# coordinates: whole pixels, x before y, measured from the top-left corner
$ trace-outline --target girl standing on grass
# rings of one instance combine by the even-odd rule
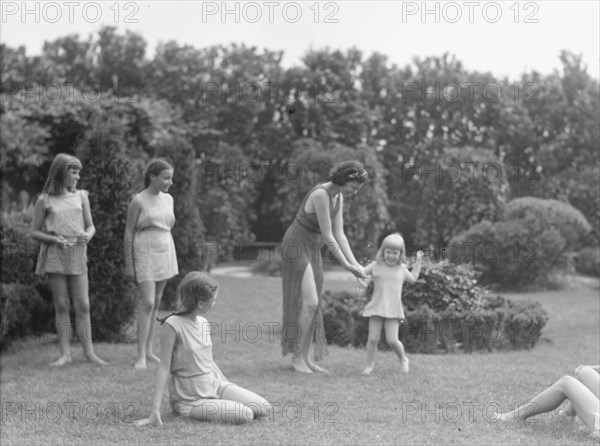
[[[369,318],[369,328],[367,346],[367,366],[362,373],[369,375],[374,369],[374,357],[380,337],[382,327],[385,327],[385,336],[388,344],[401,360],[401,368],[403,373],[409,373],[409,361],[405,353],[403,345],[398,338],[399,328],[400,323],[405,320],[405,316],[401,299],[404,282],[415,283],[420,274],[422,251],[417,252],[415,264],[411,272],[406,268],[405,243],[400,234],[396,233],[387,236],[383,241],[374,261],[365,268],[365,274],[371,275],[374,287],[372,299],[365,307],[362,315]]]
[[[135,364],[135,369],[146,369],[148,359],[158,362],[159,358],[153,354],[154,338],[154,326],[153,322],[157,315],[167,280],[178,274],[178,267],[174,241],[171,234],[171,229],[175,222],[173,197],[167,193],[172,184],[173,168],[169,161],[159,158],[150,161],[144,174],[144,189],[134,196],[129,206],[124,239],[127,275],[133,276],[137,284],[140,294],[137,319],[138,327],[138,358]]]
[[[511,411],[499,415],[498,420],[505,422],[522,422],[532,416],[551,411],[559,407],[563,401],[568,399],[569,403],[565,409],[560,411],[559,415],[569,418],[573,421],[576,414],[592,430],[591,436],[600,439],[600,366],[579,366],[575,371],[575,377],[565,375],[548,388],[536,396],[529,402]]]
[[[160,336],[161,352],[161,359],[157,374],[153,404],[150,418],[139,421],[138,426],[154,422],[162,425],[160,410],[163,393],[170,374],[169,397],[171,409],[178,414],[198,420],[205,421],[242,422],[270,414],[270,405],[265,399],[254,393],[229,382],[225,377],[213,359],[210,323],[203,317],[215,304],[218,291],[218,283],[209,275],[199,272],[191,272],[184,277],[177,289],[178,300],[184,311],[174,313],[159,321],[163,323]]]
[[[35,273],[39,275],[47,275],[55,309],[55,320],[61,354],[50,366],[62,366],[71,362],[70,340],[71,336],[70,301],[71,295],[75,307],[77,333],[88,361],[102,365],[107,363],[96,355],[93,348],[91,331],[87,259],[87,245],[95,233],[87,191],[76,189],[82,167],[81,163],[76,157],[61,153],[53,160],[42,192],[35,204],[31,236],[34,240],[42,242]]]

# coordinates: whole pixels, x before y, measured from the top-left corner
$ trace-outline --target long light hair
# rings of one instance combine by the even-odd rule
[[[399,265],[406,262],[406,254],[405,243],[403,237],[398,233],[394,233],[385,237],[377,253],[376,258],[377,263],[384,263],[384,253],[385,249],[394,249],[400,251],[400,255],[396,264]]]
[[[82,170],[82,165],[79,159],[71,155],[63,153],[59,153],[55,157],[50,167],[46,181],[42,191],[43,194],[54,195],[59,195],[63,193],[65,188],[64,185],[65,180],[71,169],[75,169]],[[70,190],[70,192],[75,192],[75,190]]]

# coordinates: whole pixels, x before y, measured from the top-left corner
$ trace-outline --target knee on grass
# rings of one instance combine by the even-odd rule
[[[575,370],[575,376],[578,378],[590,372],[595,372],[594,368],[591,367],[586,365],[579,365]]]

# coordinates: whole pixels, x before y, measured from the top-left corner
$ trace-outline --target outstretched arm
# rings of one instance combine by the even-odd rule
[[[420,274],[422,254],[423,254],[422,251],[418,251],[416,255],[416,260],[414,265],[413,266],[412,271],[405,270],[405,280],[409,283],[415,283],[418,279]]]
[[[170,325],[166,324],[161,328],[160,341],[161,350],[160,353],[160,361],[156,377],[156,382],[152,408],[150,416],[150,422],[156,421],[159,425],[163,424],[160,413],[160,408],[164,391],[170,374],[171,360],[176,338],[175,330]]]
[[[342,211],[341,205],[333,225],[332,223],[329,210],[329,196],[327,192],[323,190],[317,190],[312,194],[313,203],[319,226],[322,235],[327,243],[329,249],[341,265],[346,269],[358,277],[363,277],[363,269],[352,255],[349,259],[346,255],[350,249],[347,240],[344,238],[346,245],[343,249],[334,235],[334,224],[337,230],[339,223],[335,221],[339,218]]]

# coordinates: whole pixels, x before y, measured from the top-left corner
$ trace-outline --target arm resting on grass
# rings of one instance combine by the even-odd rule
[[[150,418],[153,421],[157,421],[159,425],[163,424],[160,414],[160,408],[164,392],[170,373],[171,362],[172,354],[176,338],[176,334],[173,328],[170,325],[164,324],[161,330],[160,337],[160,344],[161,348],[160,357],[160,361],[156,377],[156,382],[152,408]]]

